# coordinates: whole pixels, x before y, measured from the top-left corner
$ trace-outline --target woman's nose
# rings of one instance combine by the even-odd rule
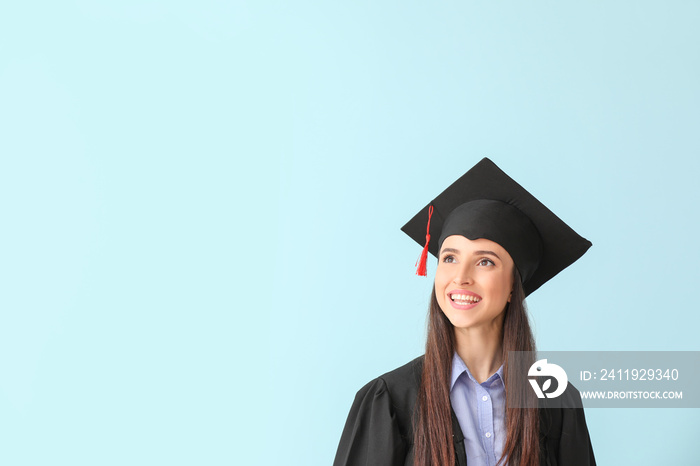
[[[473,283],[472,270],[468,267],[464,267],[459,270],[453,281],[455,284],[460,285],[469,284]]]

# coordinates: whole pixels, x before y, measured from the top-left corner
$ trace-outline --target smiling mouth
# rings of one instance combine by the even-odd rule
[[[458,294],[454,293],[449,296],[452,301],[453,302],[459,305],[466,305],[475,304],[481,301],[482,298],[474,295]]]

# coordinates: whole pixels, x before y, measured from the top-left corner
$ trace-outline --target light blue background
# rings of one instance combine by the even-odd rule
[[[688,1],[522,2],[307,1],[5,2],[0,17],[0,280],[0,463],[4,465],[330,465],[354,393],[369,380],[421,354],[434,259],[429,264],[429,280],[412,275],[420,249],[398,228],[484,155],[492,159],[594,244],[590,252],[529,299],[539,348],[550,350],[698,350],[699,221],[700,4]],[[586,412],[598,464],[696,464],[700,410],[596,410]]]

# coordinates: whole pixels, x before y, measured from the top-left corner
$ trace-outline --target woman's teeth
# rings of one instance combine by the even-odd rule
[[[453,294],[450,297],[452,301],[458,304],[462,304],[464,305],[477,303],[482,299],[476,296],[472,295]]]

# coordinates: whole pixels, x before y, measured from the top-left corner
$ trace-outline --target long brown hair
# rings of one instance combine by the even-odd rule
[[[429,309],[428,328],[424,364],[414,420],[414,466],[451,466],[455,464],[450,397],[450,386],[452,362],[455,346],[454,328],[441,309],[433,286]],[[508,380],[508,351],[535,351],[535,345],[528,319],[525,301],[525,295],[517,268],[514,266],[512,299],[506,309],[503,324],[503,338],[504,384],[506,388],[507,404],[513,406],[525,406],[514,400],[535,395],[526,388],[526,379]],[[507,458],[509,466],[539,466],[539,414],[537,408],[506,408],[506,440],[500,464]]]

